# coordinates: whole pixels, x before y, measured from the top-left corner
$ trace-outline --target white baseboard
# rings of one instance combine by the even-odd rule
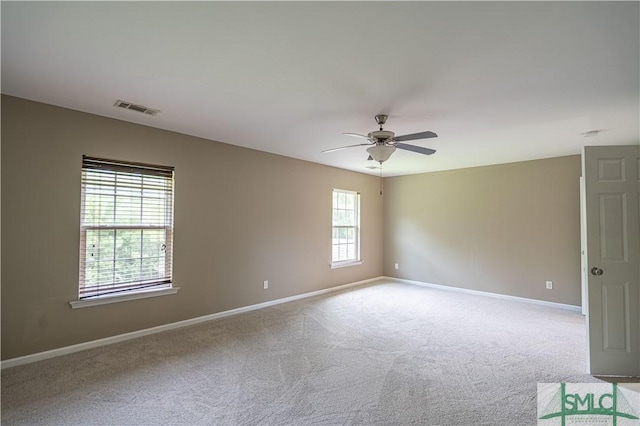
[[[10,359],[1,362],[0,367],[2,369],[8,368],[56,357],[81,351],[154,334],[201,323],[214,320],[233,315],[260,309],[267,307],[320,295],[370,283],[386,278],[384,276],[346,284],[321,290],[306,293],[248,306],[212,314],[136,331],[64,347]]]
[[[435,288],[443,290],[452,291],[489,297],[507,300],[518,301],[533,304],[569,310],[581,313],[583,309],[579,306],[578,306],[527,298],[507,295],[463,288],[436,284],[384,276],[383,279],[387,279],[393,281],[426,287]]]

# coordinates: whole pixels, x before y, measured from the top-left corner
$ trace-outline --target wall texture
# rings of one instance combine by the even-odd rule
[[[390,178],[384,180],[384,275],[393,277],[581,306],[579,178],[581,174],[580,155],[548,159]],[[553,281],[553,290],[545,290],[546,280]],[[394,263],[399,263],[399,270],[394,270]]]
[[[375,177],[74,111],[11,97],[2,96],[2,213],[2,359],[7,359],[321,289],[382,275],[382,198],[379,194],[379,181]],[[81,160],[83,155],[175,166],[175,208],[174,283],[182,290],[173,295],[72,310],[67,302],[77,299]],[[331,270],[331,201],[333,187],[361,191],[362,265]],[[270,289],[262,290],[262,281],[270,280]]]

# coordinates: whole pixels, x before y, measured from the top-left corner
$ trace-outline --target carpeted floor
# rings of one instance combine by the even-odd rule
[[[586,343],[584,316],[574,312],[542,306],[402,284],[381,282],[319,297],[284,304],[168,332],[9,369],[2,370],[2,425],[98,425],[445,425],[536,425],[536,391],[538,382],[599,382],[585,373]]]

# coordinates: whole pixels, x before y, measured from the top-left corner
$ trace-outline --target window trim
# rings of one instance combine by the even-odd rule
[[[332,262],[330,265],[330,269],[336,269],[353,266],[360,265],[364,263],[364,261],[362,260],[348,260],[350,261],[346,261]]]
[[[363,262],[361,255],[361,193],[357,191],[334,188],[332,191],[332,206],[331,210],[332,214],[332,224],[331,228],[332,238],[331,250],[332,250],[330,266],[331,269],[335,269],[352,266],[361,265]],[[333,193],[344,193],[357,196],[356,197],[355,215],[356,214],[355,226],[333,226],[333,212],[336,208],[333,204]],[[348,259],[336,261],[333,261],[333,232],[335,228],[355,228],[356,234],[355,242],[356,246],[356,257],[353,259]]]
[[[79,263],[79,272],[77,286],[78,299],[70,302],[73,309],[138,299],[167,295],[177,293],[179,287],[173,287],[173,264],[174,212],[175,208],[174,195],[174,167],[96,158],[83,155],[82,162],[81,212],[84,212],[86,191],[85,173],[95,170],[103,170],[115,173],[131,173],[146,176],[155,176],[160,177],[170,184],[164,193],[168,195],[165,214],[164,224],[142,223],[131,225],[113,223],[105,225],[98,223],[84,223],[84,213],[81,214],[79,250],[80,254]],[[145,280],[131,282],[131,288],[127,288],[126,283],[120,283],[123,288],[117,289],[118,281],[105,284],[104,294],[99,293],[99,284],[92,285],[87,288],[85,284],[87,231],[96,230],[125,230],[128,229],[141,230],[154,229],[166,231],[164,247],[170,247],[165,253],[165,277],[149,280],[145,286]],[[97,294],[85,296],[92,287],[96,287]],[[139,189],[145,191],[144,176]],[[118,185],[116,179],[114,189]],[[114,201],[118,198],[114,193]]]
[[[72,309],[76,309],[102,305],[128,301],[139,299],[176,294],[181,287],[169,286],[168,284],[167,287],[161,288],[141,289],[133,290],[125,294],[114,294],[98,296],[95,296],[91,298],[71,301],[69,303]]]

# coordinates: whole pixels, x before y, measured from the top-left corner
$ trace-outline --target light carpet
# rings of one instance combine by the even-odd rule
[[[586,346],[585,317],[568,310],[397,283],[381,282],[313,298],[292,302],[142,338],[2,370],[2,424],[11,425],[485,425],[535,425],[537,382],[599,382],[585,373]]]

